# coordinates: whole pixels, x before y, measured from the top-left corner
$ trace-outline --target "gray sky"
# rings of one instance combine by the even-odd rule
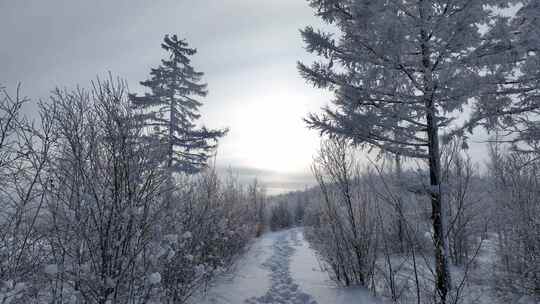
[[[23,93],[34,100],[47,97],[51,89],[57,86],[87,86],[90,80],[109,71],[126,79],[132,91],[140,92],[138,82],[147,78],[150,68],[156,66],[165,54],[159,47],[164,34],[175,33],[184,38],[199,51],[194,60],[195,67],[205,73],[210,93],[202,110],[204,123],[210,127],[231,127],[231,133],[221,143],[218,156],[218,166],[238,168],[256,175],[273,175],[272,183],[282,179],[285,174],[297,185],[305,182],[312,156],[319,142],[317,134],[305,128],[302,119],[307,112],[316,110],[330,98],[321,91],[311,88],[299,76],[296,69],[296,60],[311,61],[306,53],[298,30],[304,26],[321,24],[305,0],[159,0],[153,1],[131,0],[104,0],[84,1],[62,0],[0,0],[0,83],[13,90],[19,80],[23,85]]]
[[[208,127],[230,127],[230,134],[221,142],[218,154],[218,167],[233,167],[243,180],[256,176],[269,185],[271,192],[302,188],[313,181],[308,169],[319,143],[317,133],[306,129],[302,119],[309,111],[316,111],[330,100],[330,94],[307,85],[296,70],[296,60],[310,62],[313,58],[306,53],[298,30],[307,25],[319,26],[321,23],[305,0],[102,0],[85,1],[65,0],[0,0],[0,83],[13,90],[19,80],[23,85],[23,93],[33,99],[46,98],[55,86],[72,87],[79,84],[86,88],[90,81],[99,75],[103,77],[109,71],[126,79],[132,91],[142,92],[138,82],[147,78],[150,68],[157,66],[165,54],[159,46],[165,33],[176,34],[187,39],[199,52],[193,59],[196,68],[206,73],[205,79],[209,86],[210,94],[202,107],[203,121]],[[474,144],[474,140],[482,140],[486,136],[481,132],[473,137],[470,153],[475,161],[482,163],[486,155],[484,144]]]

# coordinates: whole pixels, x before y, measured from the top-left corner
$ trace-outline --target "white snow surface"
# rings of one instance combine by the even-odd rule
[[[49,264],[51,265],[47,265],[44,270],[46,274],[50,275],[54,275],[58,273],[58,266],[55,264]]]
[[[206,293],[197,295],[192,299],[190,303],[207,304],[338,304],[371,304],[382,303],[381,301],[370,296],[368,290],[361,288],[344,288],[336,286],[329,278],[326,272],[322,271],[316,255],[304,238],[301,227],[278,232],[267,233],[262,236],[253,244],[231,272],[221,275],[211,284]]]
[[[161,277],[160,273],[159,273],[155,272],[157,273],[152,273],[149,278],[150,283],[153,284],[159,284],[161,281]]]

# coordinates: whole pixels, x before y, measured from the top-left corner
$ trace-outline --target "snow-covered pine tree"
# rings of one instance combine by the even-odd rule
[[[494,55],[513,48],[508,43],[508,19],[494,13],[493,8],[504,8],[517,1],[493,0],[405,0],[383,1],[361,0],[307,0],[316,11],[317,15],[337,30],[333,34],[308,27],[301,31],[307,51],[324,58],[310,66],[299,63],[299,70],[302,76],[316,87],[330,89],[335,93],[334,106],[325,108],[322,114],[310,114],[306,120],[310,127],[328,135],[346,138],[360,147],[376,148],[383,152],[425,160],[430,172],[430,190],[436,266],[435,294],[438,303],[447,303],[452,288],[448,262],[448,250],[444,206],[440,189],[441,177],[439,137],[442,131],[465,137],[455,120],[465,117],[463,112],[466,107],[481,108],[491,107],[489,111],[476,111],[465,126],[470,130],[488,116],[514,105],[513,100],[496,98],[501,83],[512,69],[512,62],[502,68],[495,67],[503,57]]]
[[[518,151],[530,153],[540,153],[540,2],[536,0],[523,0],[514,18],[509,24],[511,34],[507,39],[507,43],[513,45],[512,49],[499,55],[499,69],[514,69],[518,72],[513,73],[511,78],[505,80],[499,91],[507,93],[505,102],[509,102],[508,98],[515,102],[519,100],[519,105],[502,112],[499,108],[486,106],[477,108],[476,116],[480,117],[493,110],[499,111],[499,116],[489,122],[503,131],[504,141],[510,141]],[[512,63],[508,68],[507,61]]]
[[[140,82],[142,86],[149,88],[151,92],[141,96],[131,95],[130,98],[135,107],[144,109],[140,117],[148,128],[149,137],[156,139],[164,145],[165,155],[164,165],[173,172],[196,173],[207,166],[207,162],[215,149],[220,138],[226,135],[228,129],[208,129],[204,126],[198,129],[196,122],[200,117],[199,108],[202,104],[196,97],[205,97],[207,93],[207,84],[202,82],[203,73],[195,70],[191,65],[190,57],[196,54],[196,49],[189,48],[188,43],[184,40],[179,40],[177,35],[165,35],[161,48],[170,53],[168,59],[163,59],[161,65],[150,70],[150,79]]]

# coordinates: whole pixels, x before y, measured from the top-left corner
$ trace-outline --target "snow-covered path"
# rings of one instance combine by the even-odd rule
[[[290,270],[290,260],[293,254],[294,250],[289,239],[290,235],[296,238],[297,234],[294,230],[289,233],[280,235],[275,240],[273,246],[273,255],[262,265],[270,270],[271,286],[263,296],[250,298],[245,303],[250,304],[277,303],[284,304],[317,304],[317,302],[309,295],[301,291],[298,284],[293,281]]]
[[[367,304],[380,303],[372,298],[364,288],[340,288],[330,281],[327,274],[321,270],[315,254],[303,237],[303,230],[299,228],[293,229],[265,234],[253,244],[247,253],[239,262],[235,270],[216,279],[205,295],[196,296],[190,303],[205,304],[329,304]]]

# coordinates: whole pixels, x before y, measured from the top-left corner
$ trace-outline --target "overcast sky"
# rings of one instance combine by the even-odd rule
[[[309,111],[316,111],[331,99],[328,93],[312,88],[298,75],[295,63],[299,60],[309,62],[313,59],[305,52],[299,30],[307,25],[321,26],[321,22],[305,0],[113,0],[76,1],[72,0],[0,0],[0,83],[13,90],[19,80],[23,85],[23,93],[33,99],[46,98],[55,86],[72,87],[78,84],[87,87],[90,81],[99,75],[103,77],[109,71],[126,79],[134,92],[142,92],[138,82],[147,78],[150,68],[157,66],[165,54],[159,47],[163,36],[168,33],[183,37],[200,52],[192,59],[196,68],[206,73],[205,80],[209,85],[210,94],[201,110],[204,122],[209,127],[228,127],[232,130],[221,143],[218,152],[218,167],[232,167],[244,178],[258,176],[277,192],[286,189],[302,188],[313,181],[308,169],[319,143],[317,133],[306,129],[302,119]],[[473,137],[471,153],[475,161],[482,162],[486,154],[483,144],[474,144],[474,140],[486,138],[481,133]]]
[[[159,46],[163,35],[169,33],[184,37],[199,52],[194,58],[194,66],[205,73],[210,93],[202,110],[204,123],[210,127],[230,127],[230,134],[221,143],[218,154],[219,166],[260,170],[249,171],[258,176],[266,171],[293,176],[305,175],[319,141],[316,133],[306,129],[302,121],[307,112],[316,110],[328,101],[328,95],[305,84],[296,71],[296,60],[311,61],[305,50],[298,30],[307,25],[316,25],[320,23],[305,0],[158,0],[154,1],[132,0],[102,0],[84,1],[62,0],[0,0],[0,83],[12,90],[19,80],[23,85],[23,93],[35,100],[46,97],[54,86],[88,86],[90,80],[109,71],[126,79],[132,91],[139,92],[143,89],[137,83],[147,78],[150,68],[156,66],[165,55]]]

